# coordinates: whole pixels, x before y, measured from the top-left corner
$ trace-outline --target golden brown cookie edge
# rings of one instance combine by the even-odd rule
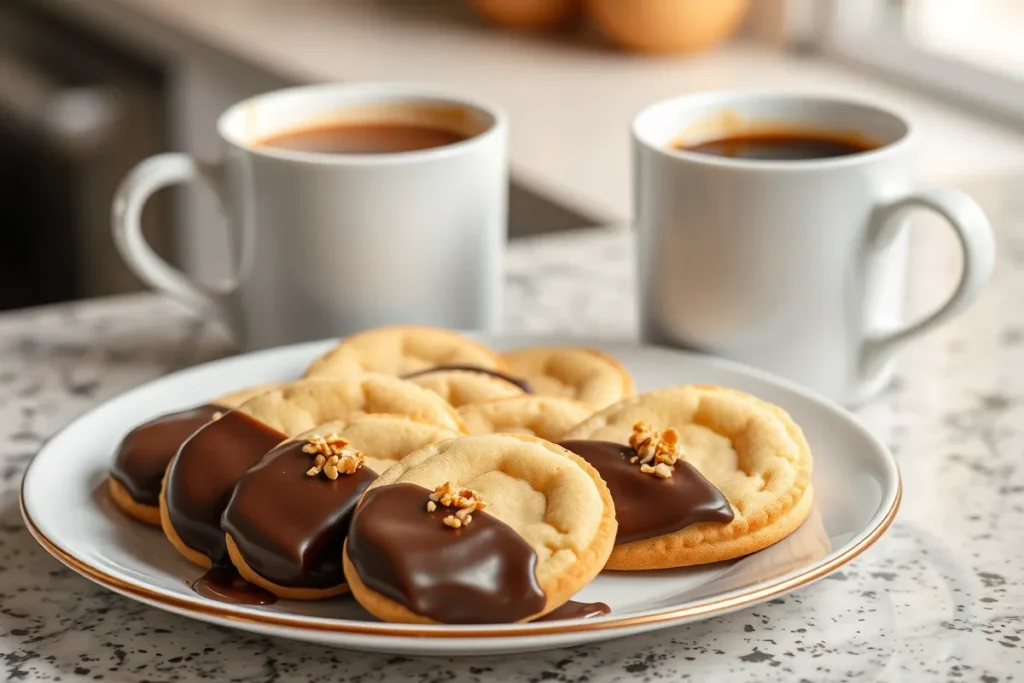
[[[620,571],[642,571],[686,567],[713,563],[735,559],[763,550],[788,537],[807,519],[813,507],[813,487],[808,486],[798,501],[779,517],[752,532],[728,539],[694,545],[690,542],[701,532],[700,527],[713,526],[709,524],[698,524],[676,532],[615,546],[605,569]]]
[[[212,568],[212,562],[207,556],[187,546],[177,533],[170,519],[165,495],[166,487],[166,475],[161,487],[159,511],[162,531],[169,542],[181,555],[190,562],[205,569]]]
[[[148,525],[157,527],[161,526],[159,506],[153,506],[140,503],[135,500],[126,487],[113,477],[108,475],[107,479],[108,491],[113,502],[120,511],[137,521]]]
[[[337,596],[346,593],[349,589],[348,584],[344,582],[327,588],[302,588],[283,586],[275,583],[258,574],[247,562],[230,535],[225,533],[226,546],[230,560],[241,577],[247,581],[266,590],[279,598],[301,601],[315,601]]]

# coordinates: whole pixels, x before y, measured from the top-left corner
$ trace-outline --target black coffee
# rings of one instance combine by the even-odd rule
[[[465,140],[466,136],[450,130],[422,125],[397,123],[376,123],[358,124],[352,123],[306,128],[269,137],[261,141],[259,145],[289,150],[337,154],[382,154],[422,150],[444,146]]]
[[[754,132],[707,141],[694,145],[676,144],[675,149],[721,157],[762,160],[808,160],[840,157],[869,151],[878,147],[858,136],[842,135],[833,136],[826,133],[806,133],[798,132]]]

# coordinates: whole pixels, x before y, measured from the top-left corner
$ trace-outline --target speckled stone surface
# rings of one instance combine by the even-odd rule
[[[158,375],[231,352],[221,332],[171,304],[147,295],[0,315],[0,676],[16,680],[278,681],[536,681],[731,680],[740,681],[961,680],[988,683],[1024,678],[1024,333],[1024,311],[1017,298],[1024,289],[1024,229],[1000,231],[1001,255],[994,284],[971,311],[906,353],[894,386],[858,414],[897,454],[905,478],[904,504],[891,533],[840,572],[786,597],[718,619],[593,646],[508,657],[443,659],[364,654],[248,635],[150,609],[95,586],[60,565],[35,544],[22,524],[16,496],[21,473],[44,439],[91,405]],[[517,244],[509,256],[508,329],[516,331],[567,331],[625,337],[635,328],[630,237],[620,230],[601,230]],[[958,267],[953,249],[936,232],[916,241],[914,305],[923,309],[942,296]]]

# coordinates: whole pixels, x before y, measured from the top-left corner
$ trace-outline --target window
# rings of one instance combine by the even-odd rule
[[[889,3],[891,10],[889,17],[895,31],[905,36],[911,44],[928,53],[955,59],[1016,78],[1024,78],[1024,3],[1019,0],[905,0]]]
[[[813,13],[811,41],[820,51],[899,78],[1024,126],[1024,0],[805,0],[795,4],[795,10]]]

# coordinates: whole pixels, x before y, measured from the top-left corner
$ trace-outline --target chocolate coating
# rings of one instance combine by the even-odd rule
[[[287,441],[275,447],[241,477],[221,518],[221,527],[232,539],[248,565],[260,576],[278,585],[301,588],[325,588],[344,583],[341,548],[347,535],[352,513],[362,494],[378,475],[365,465],[352,474],[341,474],[333,481],[323,475],[307,476],[306,472],[313,464],[315,456],[302,451],[308,441]]]
[[[610,614],[611,610],[609,606],[603,602],[589,603],[583,603],[570,600],[549,613],[535,620],[535,622],[554,621],[573,619],[585,619]]]
[[[187,410],[163,415],[132,429],[122,440],[117,449],[109,474],[126,489],[136,503],[156,507],[159,503],[159,495],[163,478],[168,465],[184,441],[202,426],[211,421],[217,412],[224,412],[228,409],[214,405],[203,405]]]
[[[228,563],[224,534],[220,527],[221,516],[239,479],[271,449],[287,437],[241,412],[235,410],[199,429],[182,446],[168,468],[164,493],[168,515],[175,531],[188,547],[209,557],[215,565]]]
[[[448,528],[441,520],[453,510],[440,506],[432,513],[425,511],[430,491],[415,484],[399,483],[370,489],[353,517],[346,548],[348,557],[365,586],[406,607],[414,613],[444,623],[482,624],[515,622],[540,612],[546,604],[546,597],[536,581],[537,555],[531,546],[510,527],[483,511],[472,512],[472,523],[459,529]]]
[[[498,371],[472,365],[444,365],[403,375],[401,379],[410,379],[431,373],[447,371],[466,371],[475,372],[492,376],[504,380],[517,386],[526,393],[531,394],[533,393],[532,387],[527,380],[520,378],[514,377]]]
[[[665,479],[641,472],[638,464],[628,462],[636,453],[631,447],[621,444],[601,441],[571,440],[559,444],[582,457],[595,468],[607,484],[615,507],[618,524],[616,545],[649,538],[680,530],[695,523],[708,522],[727,524],[735,517],[731,506],[723,494],[691,465],[681,460],[675,464],[672,477]]]

